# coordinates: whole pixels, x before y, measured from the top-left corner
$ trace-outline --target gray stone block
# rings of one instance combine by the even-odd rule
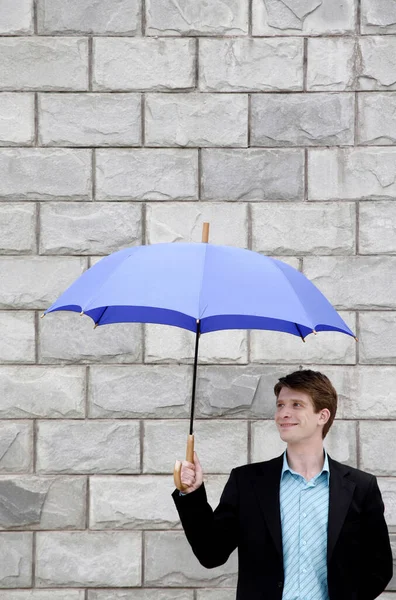
[[[227,588],[225,589],[211,589],[213,590],[207,589],[197,590],[197,597],[196,595],[197,600],[234,600],[236,596],[236,588]]]
[[[192,242],[200,242],[202,238],[202,222],[210,222],[209,241],[220,245],[229,245],[244,248],[248,248],[248,216],[246,203],[205,203],[201,202],[187,203],[151,203],[146,206],[146,237],[147,243]]]
[[[233,467],[247,463],[247,422],[218,420],[196,420],[194,421],[195,439],[195,448],[200,459],[204,473],[214,473],[218,474],[229,473]],[[144,427],[143,462],[143,473],[173,473],[173,468],[176,460],[185,460],[186,452],[186,445],[188,434],[188,420],[169,421],[154,420],[145,422]]]
[[[396,6],[392,0],[382,0],[379,2],[376,0],[362,0],[361,13],[361,30],[363,34],[383,33],[387,34],[396,33]]]
[[[119,34],[130,35],[139,34],[141,29],[141,8],[139,0],[87,0],[83,2],[76,0],[70,0],[66,6],[61,0],[39,0],[37,9],[38,15],[38,34],[81,33],[89,33],[97,35]]]
[[[394,276],[396,265],[396,257],[378,256],[353,256],[349,257],[303,257],[303,272],[320,290],[329,300],[333,305],[340,309],[385,309],[396,308],[396,283]]]
[[[145,585],[154,585],[158,587],[206,587],[236,586],[237,564],[237,556],[235,551],[224,565],[211,569],[207,569],[200,565],[193,553],[185,536],[184,532],[147,532],[145,536]]]
[[[96,154],[96,164],[97,200],[164,200],[173,199],[192,200],[198,198],[198,151],[191,149],[144,149],[118,150],[98,150]]]
[[[142,241],[142,209],[141,205],[122,203],[65,203],[58,202],[42,205],[40,213],[40,254],[69,254],[106,255],[126,247],[140,245]]]
[[[141,101],[140,94],[92,94],[39,94],[39,144],[46,146],[134,146],[141,144]]]
[[[315,94],[286,94],[252,95],[251,140],[251,146],[312,146],[354,145],[354,98],[352,94],[342,93],[333,94],[323,93]]]
[[[20,254],[31,254],[36,252],[36,208],[34,205],[25,203],[5,203],[0,205],[0,253],[13,255]]]
[[[21,421],[0,421],[0,474],[11,473],[23,473],[32,472],[33,464],[33,427],[32,423]]]
[[[144,38],[136,39],[108,38],[104,39],[96,38],[94,44],[93,89],[101,91],[110,90],[134,90],[158,90],[189,89],[195,86],[195,41],[190,39],[156,39]]]
[[[17,35],[32,34],[34,33],[33,12],[33,0],[15,0],[11,3],[7,0],[0,0],[0,35]]]
[[[253,0],[253,35],[313,35],[354,33],[356,25],[356,4],[354,0],[339,2],[335,5],[333,0],[309,0],[302,2],[296,2],[292,0]]]
[[[385,517],[388,527],[390,531],[396,531],[396,479],[384,477],[378,478],[378,483],[381,493],[382,497],[385,507]]]
[[[214,146],[247,147],[248,123],[248,95],[230,94],[171,94],[167,93],[148,95],[146,99],[146,115],[145,136],[146,144],[153,146],[178,146],[189,147],[193,146],[208,147]]]
[[[396,375],[396,367],[386,366],[365,366],[356,367],[351,371],[346,392],[346,396],[342,401],[342,405],[343,417],[347,419],[396,419],[396,408],[393,401],[393,385]],[[360,345],[362,346],[365,340],[365,334]],[[361,318],[365,313],[360,313]]]
[[[396,194],[396,148],[354,148],[348,149],[339,148],[335,149],[315,149],[309,150],[308,167],[308,200],[349,200],[362,198],[367,199],[382,199],[393,198]]]
[[[88,600],[193,600],[194,594],[194,590],[159,589],[151,588],[136,589],[126,590],[88,590]]]
[[[15,309],[46,309],[69,286],[81,275],[85,267],[85,259],[81,258],[59,257],[10,257],[0,257],[0,279],[2,283],[0,294],[0,307]]]
[[[35,363],[35,332],[34,313],[22,311],[0,311],[0,328],[1,332],[0,343],[0,363]],[[3,401],[3,399],[0,395],[0,408]]]
[[[111,363],[121,363],[140,362],[142,357],[142,328],[140,324],[131,324],[117,323],[95,328],[92,320],[86,316],[80,317],[79,313],[69,312],[58,312],[53,314],[48,314],[45,318],[40,320],[39,341],[39,362],[44,364],[61,362],[66,363],[100,363],[104,362]]]
[[[14,200],[50,200],[55,198],[59,200],[91,200],[91,151],[84,149],[54,149],[34,148],[6,149],[2,148],[0,152],[0,198]]]
[[[334,91],[353,90],[355,87],[355,75],[354,71],[357,51],[358,53],[358,48],[354,39],[350,37],[331,37],[327,38],[309,38],[307,49],[307,91]]]
[[[186,366],[148,366],[144,365],[124,366],[107,366],[101,365],[91,367],[90,372],[89,397],[89,416],[95,418],[111,417],[116,418],[186,418],[189,414],[189,402],[191,395],[191,369]]]
[[[32,563],[33,557],[32,553],[33,545],[33,533],[6,532],[8,533],[0,533],[0,588],[32,587]]]
[[[302,90],[303,84],[303,49],[302,40],[298,39],[236,39],[201,39],[199,45],[199,86],[201,90],[218,92],[231,91],[266,91],[289,90]]]
[[[394,201],[379,201],[377,202],[365,202],[360,204],[359,211],[359,254],[396,254],[396,206]]]
[[[85,594],[84,590],[43,590],[35,589],[33,590],[21,590],[13,591],[9,590],[3,591],[0,590],[0,600],[84,600]]]
[[[304,159],[303,150],[297,149],[264,150],[256,149],[236,150],[220,149],[203,149],[202,154],[202,198],[206,200],[281,200],[288,201],[303,200],[303,181]]]
[[[44,474],[68,473],[72,474],[97,473],[138,473],[140,469],[139,422],[114,422],[103,420],[101,421],[40,421],[38,425],[37,446],[37,473]]]
[[[358,130],[358,143],[368,145],[394,145],[396,142],[396,118],[394,109],[396,100],[396,93],[389,92],[383,93],[364,93],[358,94],[358,113],[359,117]]]
[[[0,38],[0,52],[2,59],[0,66],[0,89],[7,90],[46,90],[50,91],[73,90],[88,90],[88,40],[81,38],[49,38],[44,37],[20,38]]]
[[[34,95],[29,93],[21,94],[8,92],[0,93],[0,146],[28,145],[32,145],[34,141]],[[1,2],[0,0],[0,20],[1,18]]]
[[[355,205],[351,203],[325,203],[321,204],[295,203],[258,203],[252,205],[252,249],[267,255],[324,255],[333,254],[348,255],[355,253]]]
[[[369,472],[377,476],[396,476],[396,467],[394,457],[396,454],[396,421],[361,421],[359,427],[360,449],[360,468]]]
[[[4,419],[19,418],[83,418],[85,414],[85,369],[81,367],[42,367],[37,366],[5,366],[0,368],[0,418]]]
[[[374,312],[361,312],[359,316],[360,330],[360,353],[359,362],[363,364],[396,364],[396,312],[390,311],[382,312],[376,311]]]
[[[396,36],[366,36],[359,40],[360,55],[357,70],[357,84],[359,90],[396,90],[396,65],[394,60],[394,56],[396,51]]]
[[[129,587],[141,585],[141,532],[93,532],[85,531],[83,532],[62,532],[46,533],[42,532],[37,534],[37,544],[36,583],[38,587],[52,587],[56,586],[77,587],[85,586],[90,587]]]
[[[176,3],[171,0],[147,0],[146,6],[147,22],[147,27],[146,31],[148,35],[226,35],[248,35],[248,0],[215,0],[209,4],[203,0],[182,0]]]
[[[0,529],[28,529],[32,530],[43,529],[80,529],[85,527],[85,515],[86,477],[44,477],[28,476],[27,475],[15,477],[0,476]]]

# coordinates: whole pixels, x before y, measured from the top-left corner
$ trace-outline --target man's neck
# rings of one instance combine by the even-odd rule
[[[324,463],[324,455],[323,442],[312,444],[307,446],[288,444],[287,451],[287,460],[290,468],[304,477],[308,481],[322,471]]]

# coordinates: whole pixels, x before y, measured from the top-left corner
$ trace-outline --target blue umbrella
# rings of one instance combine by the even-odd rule
[[[286,332],[304,339],[307,335],[321,331],[337,331],[355,337],[353,333],[321,292],[300,272],[281,261],[249,250],[228,246],[194,243],[164,243],[128,248],[109,255],[81,275],[44,314],[61,310],[75,311],[90,317],[97,326],[123,322],[161,323],[188,329],[196,334],[190,429],[186,459],[193,463],[193,425],[199,334],[218,330],[235,329],[262,329]],[[175,482],[179,489],[183,488],[180,479],[180,464],[176,463]]]

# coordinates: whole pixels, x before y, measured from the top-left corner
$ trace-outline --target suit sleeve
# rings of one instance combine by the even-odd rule
[[[384,505],[380,491],[378,486],[377,479],[373,477],[366,495],[363,507],[363,535],[362,539],[363,549],[363,556],[362,575],[359,592],[358,596],[359,600],[372,600],[380,595],[384,590],[392,577],[393,570],[392,553],[390,543],[388,530],[384,516]]]
[[[204,483],[196,490],[184,496],[179,496],[179,490],[175,490],[172,494],[184,531],[194,553],[201,564],[207,568],[214,568],[225,563],[238,544],[238,490],[235,472],[233,469],[223,491],[217,508],[213,511],[207,500]]]

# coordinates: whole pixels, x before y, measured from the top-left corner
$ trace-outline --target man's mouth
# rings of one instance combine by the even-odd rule
[[[289,428],[294,426],[298,424],[294,424],[286,423],[284,424],[280,424],[280,427],[283,428]]]

